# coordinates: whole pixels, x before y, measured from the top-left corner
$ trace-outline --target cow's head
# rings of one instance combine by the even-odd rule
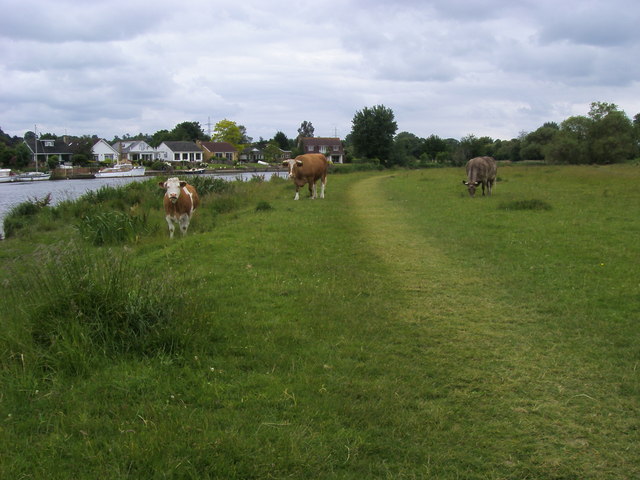
[[[483,182],[479,181],[475,182],[470,182],[463,180],[462,183],[467,186],[470,197],[474,197],[476,188]]]
[[[288,173],[289,178],[293,178],[294,176],[294,167],[297,166],[302,166],[303,162],[300,160],[293,159],[283,160],[283,166],[288,167],[289,172]]]
[[[187,184],[185,181],[180,181],[178,177],[173,177],[164,182],[159,182],[159,187],[166,189],[166,195],[172,203],[176,203],[180,194],[182,188]]]

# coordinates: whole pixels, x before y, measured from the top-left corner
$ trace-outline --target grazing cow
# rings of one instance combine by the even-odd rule
[[[492,157],[486,156],[481,157],[476,157],[469,160],[466,165],[467,181],[462,181],[463,184],[467,186],[470,196],[474,198],[476,187],[482,184],[482,194],[485,195],[485,187],[486,187],[490,196],[492,192],[492,188],[495,183],[497,171],[497,166],[495,161]]]
[[[165,182],[159,182],[159,186],[166,190],[164,197],[164,204],[166,219],[169,229],[170,238],[173,238],[174,232],[174,222],[179,223],[182,234],[185,235],[187,231],[192,214],[199,205],[199,198],[196,189],[192,186],[176,177],[172,177]]]
[[[328,162],[325,155],[317,153],[298,155],[296,158],[283,161],[283,165],[289,167],[289,176],[293,181],[296,187],[296,192],[294,200],[299,200],[299,189],[308,183],[311,199],[317,198],[316,189],[316,183],[319,178],[321,181],[321,187],[320,198],[324,198],[324,194],[328,167]]]

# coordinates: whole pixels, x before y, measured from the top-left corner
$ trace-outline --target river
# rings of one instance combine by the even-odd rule
[[[154,177],[142,177],[98,178],[94,179],[18,182],[0,183],[0,233],[4,234],[3,225],[6,214],[15,206],[23,202],[36,199],[40,200],[51,193],[51,204],[55,205],[66,200],[73,200],[92,190],[97,190],[106,185],[115,187],[125,185],[134,181],[143,181]],[[287,172],[279,171],[277,172],[254,172],[219,174],[204,174],[208,176],[232,181],[240,179],[247,181],[254,176],[261,176],[266,180],[270,179],[272,175],[285,176]]]

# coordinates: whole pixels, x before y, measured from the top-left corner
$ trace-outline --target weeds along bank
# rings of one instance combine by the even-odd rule
[[[103,478],[633,478],[639,475],[638,436],[637,317],[640,288],[634,266],[640,257],[637,242],[638,171],[628,167],[499,167],[494,197],[467,198],[463,168],[353,174],[329,176],[326,199],[292,201],[293,185],[283,180],[211,186],[193,220],[187,236],[168,241],[157,181],[126,192],[100,191],[83,205],[62,205],[60,211],[44,208],[0,245],[2,296],[0,431],[0,477]],[[93,220],[102,227],[83,226],[84,218],[110,211],[121,220]]]

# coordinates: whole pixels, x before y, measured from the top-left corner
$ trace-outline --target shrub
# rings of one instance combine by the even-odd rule
[[[528,200],[519,200],[507,202],[504,202],[499,205],[499,208],[505,210],[549,210],[552,208],[551,205],[544,201],[537,199],[532,199]]]
[[[272,209],[273,208],[269,202],[265,201],[262,201],[258,203],[255,210],[258,211],[267,211]]]

